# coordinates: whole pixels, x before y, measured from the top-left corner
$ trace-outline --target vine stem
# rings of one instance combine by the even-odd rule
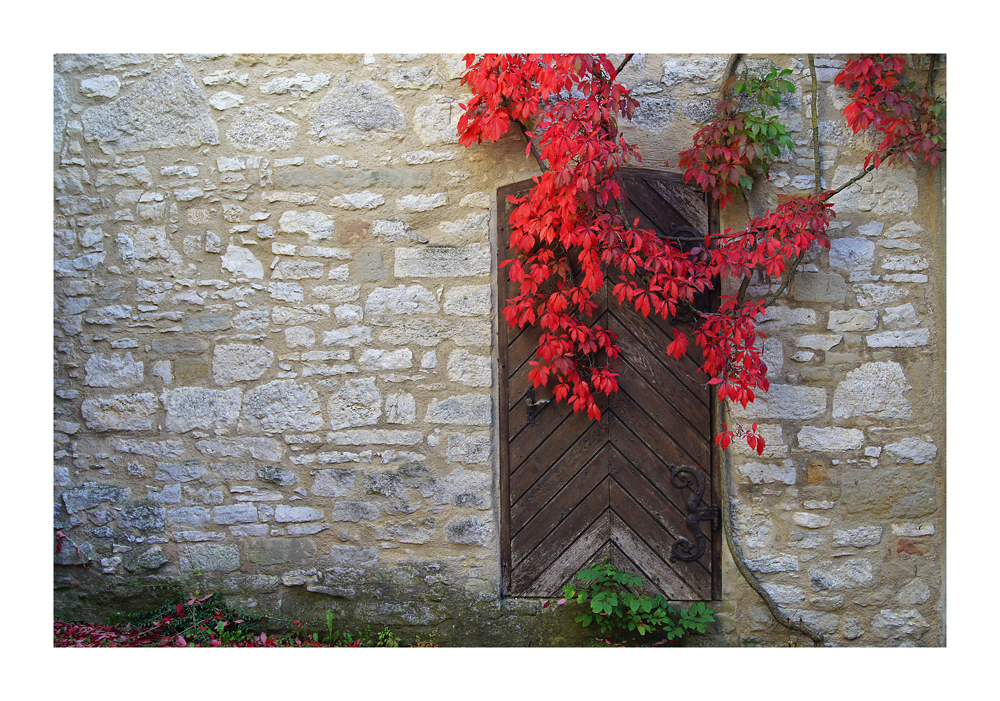
[[[774,619],[788,629],[803,633],[811,638],[816,645],[822,646],[825,642],[823,636],[811,626],[802,621],[801,615],[797,621],[784,614],[778,605],[749,568],[740,543],[735,534],[735,503],[733,497],[732,471],[724,461],[722,485],[722,500],[726,507],[723,522],[723,527],[727,545],[739,572],[769,610]],[[817,192],[819,192],[820,170],[816,89],[817,80],[814,62],[814,55],[809,54],[809,63],[813,89],[812,116]],[[765,307],[774,302],[792,282],[798,265],[805,254],[804,250],[795,260],[781,286],[765,303]],[[741,300],[749,284],[749,276],[742,281],[739,296]]]

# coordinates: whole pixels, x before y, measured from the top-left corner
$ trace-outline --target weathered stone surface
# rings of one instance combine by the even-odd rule
[[[810,334],[797,337],[795,342],[797,347],[802,347],[817,350],[828,351],[842,342],[843,336],[839,334]]]
[[[278,441],[270,438],[260,437],[247,437],[229,438],[217,437],[198,441],[195,446],[203,455],[225,457],[251,457],[255,459],[270,462],[280,461],[283,453],[282,444]]]
[[[458,133],[457,124],[462,112],[458,102],[452,98],[445,96],[437,96],[434,102],[417,108],[414,120],[414,128],[422,143],[426,146],[437,144],[458,144]]]
[[[181,262],[181,258],[170,242],[164,226],[153,226],[123,225],[121,231],[116,238],[119,256],[126,268],[131,271],[149,261],[163,260],[170,264],[177,264]]]
[[[302,212],[291,210],[283,213],[279,220],[279,229],[286,233],[307,233],[310,242],[316,242],[328,240],[335,234],[335,219],[331,216],[318,211],[308,211]]]
[[[806,528],[815,529],[827,527],[832,523],[832,519],[828,517],[808,512],[796,512],[792,514],[792,519],[795,524]]]
[[[492,401],[490,395],[476,394],[468,394],[441,400],[433,399],[428,408],[425,419],[431,423],[466,425],[490,425],[492,417]]]
[[[882,609],[871,621],[871,633],[882,640],[893,640],[920,639],[926,633],[930,626],[918,611],[912,609],[904,610],[894,610]]]
[[[316,552],[315,543],[309,538],[297,539],[267,539],[254,541],[249,544],[247,552],[249,561],[254,565],[263,566],[282,564],[301,564],[314,557]]]
[[[846,310],[842,311],[831,311],[829,316],[828,329],[837,332],[850,332],[874,330],[877,326],[877,319],[878,313],[875,311],[853,310]]]
[[[917,438],[907,438],[899,442],[891,444],[885,446],[885,451],[894,457],[898,462],[907,462],[911,461],[915,464],[924,464],[932,462],[936,457],[938,450],[936,445]]]
[[[847,287],[843,277],[836,273],[808,272],[801,272],[795,278],[791,286],[791,297],[797,301],[804,302],[820,302],[838,304],[843,304],[846,298]]]
[[[61,75],[55,73],[53,77],[53,144],[54,152],[58,154],[62,150],[64,134],[66,127],[66,121],[70,106],[65,80]]]
[[[847,530],[835,530],[834,535],[834,547],[849,547],[851,546],[859,548],[878,544],[881,540],[883,529],[881,526],[863,526],[858,528]]]
[[[486,317],[490,315],[492,310],[490,285],[474,285],[470,286],[458,286],[445,289],[443,308],[445,313],[460,316],[481,316]]]
[[[238,387],[227,390],[215,390],[198,387],[181,387],[165,391],[161,396],[161,400],[166,410],[166,430],[182,433],[198,428],[210,430],[218,428],[231,428],[235,425],[239,415],[243,392]]]
[[[457,349],[449,355],[447,366],[448,379],[463,384],[474,387],[488,387],[492,385],[492,362],[490,357],[473,355],[464,349]]]
[[[379,335],[380,341],[397,345],[417,344],[423,346],[435,346],[449,339],[459,346],[488,346],[490,342],[491,327],[490,322],[483,320],[456,321],[445,319],[430,318],[395,321],[392,326],[382,331]]]
[[[881,169],[834,196],[831,200],[841,212],[870,212],[874,215],[879,216],[894,214],[909,214],[916,206],[918,202],[917,186],[912,169]],[[858,174],[860,170],[850,166],[837,166],[831,186],[835,190]]]
[[[263,347],[240,344],[223,345],[215,345],[213,364],[213,372],[216,383],[223,386],[238,382],[258,379],[263,376],[273,363],[275,354]]]
[[[800,449],[810,451],[823,451],[840,452],[860,449],[864,440],[864,432],[857,429],[847,429],[832,427],[825,428],[810,426],[804,426],[799,432],[797,436]]]
[[[356,325],[352,325],[323,333],[323,345],[327,346],[332,345],[356,346],[360,344],[369,344],[372,342],[371,331],[371,327]]]
[[[769,391],[765,394],[758,395],[753,403],[748,405],[745,409],[740,406],[734,406],[734,414],[738,417],[744,417],[778,419],[804,419],[813,418],[825,413],[827,405],[827,391],[820,387],[807,387],[791,385],[771,384]]]
[[[420,432],[380,429],[357,429],[327,434],[327,442],[336,445],[415,445],[423,440],[423,436]]]
[[[179,562],[181,571],[187,573],[226,572],[230,572],[240,568],[240,560],[238,547],[234,545],[218,545],[205,543],[201,544],[180,546],[180,558]]]
[[[887,331],[871,334],[866,337],[866,342],[868,346],[874,348],[897,347],[916,347],[929,345],[929,329],[924,329],[902,330],[895,330]]]
[[[323,517],[323,511],[310,507],[301,506],[301,507],[280,504],[275,507],[274,514],[275,521],[282,523],[300,523],[321,520]]]
[[[492,480],[489,474],[458,468],[443,478],[429,477],[421,488],[423,497],[432,499],[434,504],[449,504],[462,507],[469,507],[481,510],[491,509],[493,505],[491,494]]]
[[[805,601],[805,595],[803,591],[800,587],[768,583],[764,583],[763,587],[774,600],[777,604],[797,604]]]
[[[469,246],[452,248],[444,247],[396,248],[394,273],[396,277],[463,277],[489,274],[492,265],[489,247],[485,244],[473,244]]]
[[[381,512],[377,504],[368,502],[356,502],[338,501],[334,506],[331,512],[330,519],[333,521],[345,521],[357,523],[363,520],[377,520]]]
[[[773,483],[778,482],[791,485],[796,484],[796,469],[792,460],[786,460],[780,465],[765,463],[743,463],[738,465],[738,471],[750,482],[754,484]]]
[[[436,193],[429,195],[406,195],[396,200],[396,208],[403,212],[425,212],[443,206],[447,204],[447,193]]]
[[[340,497],[345,496],[353,489],[357,471],[353,469],[327,469],[315,471],[312,489],[312,495],[326,497]]]
[[[486,436],[472,436],[464,434],[452,434],[448,437],[447,458],[448,462],[461,462],[467,464],[488,464],[492,454],[492,446],[490,438]]]
[[[290,348],[309,347],[315,345],[316,339],[315,333],[311,328],[300,326],[297,326],[286,329],[284,333],[286,345]]]
[[[245,503],[240,503],[218,506],[212,508],[212,522],[218,525],[229,525],[247,523],[256,523],[258,520],[258,511],[256,506],[252,503]]]
[[[123,509],[118,515],[118,522],[121,528],[131,528],[146,532],[158,532],[163,531],[165,527],[166,509],[153,503],[145,502]]]
[[[489,544],[493,537],[493,528],[492,519],[487,517],[457,517],[450,520],[445,527],[445,533],[449,541],[454,543],[484,546]]]
[[[402,349],[395,351],[376,349],[366,349],[358,359],[358,364],[363,368],[369,370],[388,370],[407,369],[413,367],[412,352],[408,349]]]
[[[878,418],[909,418],[912,413],[912,406],[905,393],[911,388],[907,382],[901,366],[893,361],[868,363],[849,372],[843,381],[839,383],[834,392],[833,401],[833,417],[838,418],[848,418],[856,416],[870,416]]]
[[[841,480],[841,498],[849,513],[868,511],[873,515],[900,518],[914,518],[929,515],[939,508],[937,494],[937,478],[932,467],[905,466],[888,470],[850,470],[845,472]]]
[[[93,398],[84,400],[81,406],[81,414],[88,428],[95,431],[136,431],[149,430],[152,426],[152,419],[158,408],[155,395],[148,393],[134,393],[101,398]]]
[[[92,387],[107,387],[122,388],[133,387],[141,383],[143,379],[143,363],[134,361],[130,352],[123,356],[112,354],[107,357],[100,353],[93,354],[88,360],[85,366],[86,377],[85,384]]]
[[[831,266],[850,271],[869,270],[874,263],[875,242],[862,238],[839,238],[831,240],[831,244],[829,258]]]
[[[264,275],[263,264],[248,249],[238,246],[229,245],[225,253],[222,257],[222,267],[237,276],[252,279],[261,279]]]
[[[356,380],[347,380],[342,388],[331,396],[328,405],[328,414],[330,418],[331,428],[336,429],[351,427],[377,424],[381,413],[382,396],[376,384],[375,378],[365,378]]]
[[[896,594],[895,599],[898,604],[905,607],[910,607],[925,603],[930,599],[932,593],[930,588],[924,580],[919,578],[915,578],[909,582]]]
[[[263,105],[252,105],[241,108],[232,126],[226,133],[227,138],[237,149],[253,152],[270,151],[289,148],[294,142],[297,134],[297,124],[276,114]]]
[[[422,285],[414,285],[408,286],[400,285],[395,288],[377,288],[369,294],[365,304],[365,312],[372,315],[377,314],[404,314],[408,315],[438,313],[439,306],[433,294]]]
[[[119,93],[121,86],[121,81],[116,77],[112,75],[106,75],[82,80],[80,83],[80,90],[82,94],[88,97],[100,97],[113,98]]]
[[[324,425],[318,395],[308,384],[300,385],[292,380],[275,380],[251,390],[245,395],[243,404],[244,418],[240,425],[241,429],[260,430],[266,433],[282,433],[288,431],[314,431]]]
[[[353,567],[371,565],[376,564],[378,560],[378,549],[374,547],[350,546],[351,545],[341,546],[331,546],[330,557],[332,565],[336,567]]]
[[[122,504],[128,501],[130,497],[130,489],[111,485],[102,485],[92,482],[88,482],[79,487],[65,490],[61,496],[67,512],[71,514],[98,506],[103,503]]]
[[[137,83],[124,95],[109,103],[87,109],[81,116],[87,140],[97,140],[102,150],[110,154],[149,149],[218,143],[218,129],[211,115],[208,101],[185,67],[179,64],[164,71],[161,76],[153,76]]]
[[[155,545],[144,552],[137,558],[136,563],[142,568],[150,570],[155,570],[170,562],[164,553],[161,546]]]
[[[406,392],[395,392],[386,397],[385,408],[386,422],[393,424],[410,424],[414,422],[416,418],[416,403],[413,395]]]
[[[809,578],[811,586],[816,590],[838,590],[853,589],[870,585],[875,581],[875,574],[870,562],[866,559],[853,559],[838,565],[833,561],[823,561],[809,568]],[[842,559],[835,562],[843,562]]]
[[[278,76],[260,86],[260,93],[278,95],[291,94],[298,98],[327,87],[330,83],[331,75],[327,73],[319,73],[311,76],[297,72],[296,76]]]
[[[176,483],[187,482],[201,479],[205,474],[207,470],[205,463],[194,461],[188,461],[180,463],[174,463],[158,462],[154,476],[154,481]]]
[[[312,136],[321,143],[327,142],[341,144],[375,138],[384,138],[404,128],[405,122],[402,114],[386,91],[372,81],[349,82],[345,77],[334,87],[313,110],[310,116],[312,127]]]

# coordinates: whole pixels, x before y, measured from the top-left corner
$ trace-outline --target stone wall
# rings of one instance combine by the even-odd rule
[[[383,623],[481,645],[579,641],[563,615],[532,601],[499,601],[495,346],[496,188],[532,173],[519,134],[468,150],[457,145],[462,59],[435,55],[234,56],[230,55],[56,55],[54,75],[55,527],[67,536],[55,558],[56,615],[85,618],[141,603],[151,583],[180,580],[189,590],[225,592],[238,604],[281,620],[335,613],[341,621]],[[843,645],[942,644],[944,548],[944,254],[942,170],[900,167],[839,195],[832,249],[811,254],[790,293],[763,324],[773,390],[734,419],[760,422],[770,445],[762,458],[732,447],[726,461],[739,482],[734,517],[752,566],[778,601]],[[639,55],[622,74],[643,104],[628,132],[640,143],[647,168],[675,158],[711,111],[729,57]],[[778,163],[749,206],[757,214],[783,193],[812,189],[806,57],[748,58],[751,69],[774,62],[794,69],[798,90],[782,107],[801,148]],[[819,58],[825,185],[844,183],[859,167],[868,146],[837,118],[845,94],[831,84],[842,60]],[[785,635],[727,561],[717,643],[782,644]],[[735,204],[723,212],[724,226],[737,226],[748,211]]]

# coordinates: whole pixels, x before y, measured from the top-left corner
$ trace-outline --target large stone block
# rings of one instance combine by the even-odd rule
[[[734,405],[733,410],[735,416],[739,418],[762,419],[804,419],[813,418],[824,413],[827,407],[827,394],[825,388],[790,385],[771,384],[767,393],[758,393],[754,402],[748,405],[745,409],[739,405]]]
[[[489,316],[492,310],[491,299],[491,285],[473,285],[452,287],[445,291],[443,308],[446,313],[458,316]]]
[[[868,512],[874,515],[898,518],[914,518],[932,514],[939,508],[937,487],[938,477],[932,467],[905,466],[887,470],[848,470],[841,477],[841,499],[849,513]]]
[[[884,168],[877,171],[836,195],[831,200],[841,212],[869,212],[878,216],[897,214],[908,214],[918,205],[918,191],[915,179],[915,171],[911,169],[888,169]],[[848,166],[837,166],[831,187],[836,190],[860,172],[860,168]]]
[[[439,306],[433,294],[422,285],[414,285],[408,286],[400,285],[395,288],[377,288],[369,294],[365,304],[365,312],[370,315],[381,314],[404,314],[408,315],[438,313]]]
[[[90,356],[85,366],[85,384],[92,387],[106,387],[123,388],[136,386],[143,381],[143,363],[134,361],[130,352],[123,357],[112,354],[105,358],[103,353],[96,353]]]
[[[161,400],[166,410],[166,428],[170,431],[183,433],[197,428],[209,430],[234,427],[238,419],[243,393],[241,389],[215,390],[198,387],[181,387],[165,391],[161,396]]]
[[[206,543],[192,545],[180,546],[180,570],[185,573],[229,572],[239,569],[240,565],[239,551],[237,545],[218,545]]]
[[[381,407],[382,398],[374,377],[355,380],[347,380],[342,388],[331,396],[328,405],[328,414],[330,418],[331,428],[336,429],[377,424],[382,412]]]
[[[88,428],[95,431],[140,431],[152,429],[154,415],[158,408],[155,395],[148,393],[133,393],[102,398],[93,398],[84,400],[81,406],[81,414]]]
[[[86,482],[81,487],[65,490],[62,495],[62,499],[68,513],[73,514],[79,511],[92,508],[106,502],[114,504],[124,504],[130,497],[130,489],[111,485],[102,485],[91,482]]]
[[[447,366],[448,379],[472,387],[488,387],[492,385],[492,362],[490,356],[476,356],[463,349],[457,349],[449,355]]]
[[[860,558],[844,562],[836,565],[834,561],[823,561],[809,568],[809,578],[811,586],[817,591],[830,590],[843,590],[869,586],[876,581],[874,570],[869,560]]]
[[[396,248],[394,273],[396,277],[464,277],[488,274],[492,267],[490,251],[486,244],[475,244],[465,247],[442,247]]]
[[[425,419],[431,423],[463,425],[479,425],[486,426],[491,425],[492,415],[492,400],[490,395],[476,394],[463,395],[451,397],[445,400],[433,399],[428,408]]]
[[[458,517],[451,520],[445,525],[445,532],[448,540],[454,543],[483,546],[488,545],[493,536],[493,528],[492,519],[488,517]]]
[[[912,388],[907,382],[901,366],[893,361],[868,363],[848,373],[844,380],[839,383],[834,392],[833,401],[833,417],[838,418],[848,418],[856,416],[869,416],[879,418],[909,418],[912,413],[912,406],[905,393]]]
[[[392,326],[382,331],[379,335],[380,341],[397,345],[417,344],[423,346],[435,346],[449,339],[459,346],[489,346],[491,337],[491,323],[484,320],[461,320],[433,319],[418,319],[395,321]]]
[[[162,75],[149,77],[137,83],[124,95],[109,103],[87,109],[81,116],[87,140],[97,140],[102,150],[109,154],[179,146],[197,146],[201,144],[218,144],[218,129],[211,115],[208,100],[189,72],[178,62],[175,66],[164,71]]]
[[[824,427],[804,426],[799,432],[797,437],[800,449],[811,451],[827,451],[839,453],[847,451],[860,449],[864,439],[864,434],[861,430],[830,427]]]
[[[322,412],[317,392],[308,385],[300,385],[292,380],[276,380],[249,391],[244,398],[244,419],[240,425],[250,430],[260,429],[265,433],[282,433],[288,431],[298,431],[307,432],[319,429],[323,423]]]
[[[357,472],[353,469],[339,469],[315,470],[312,491],[313,496],[330,497],[339,497],[346,496],[353,488]]]
[[[376,138],[385,138],[403,129],[405,122],[402,114],[386,91],[372,81],[351,82],[345,77],[334,87],[313,110],[310,116],[314,138],[321,143],[328,142],[340,145],[351,142]]]
[[[242,381],[255,380],[263,376],[274,360],[274,355],[271,351],[259,346],[241,344],[221,345],[215,345],[213,364],[213,371],[216,383],[223,386]]]
[[[279,564],[298,564],[303,563],[315,556],[316,550],[315,543],[310,539],[297,539],[268,539],[251,542],[248,547],[248,558],[254,565],[265,566]]]
[[[230,129],[226,132],[226,136],[237,149],[253,152],[270,151],[289,148],[295,141],[297,133],[296,123],[276,114],[268,107],[261,105],[252,105],[241,108]]]

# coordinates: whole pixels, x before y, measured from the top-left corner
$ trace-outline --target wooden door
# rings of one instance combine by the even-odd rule
[[[598,298],[597,323],[617,333],[621,354],[617,365],[619,392],[601,402],[602,420],[594,423],[582,412],[575,415],[566,403],[550,402],[531,411],[525,401],[535,396],[528,374],[540,332],[539,328],[509,329],[501,314],[498,319],[501,404],[500,420],[501,472],[501,552],[506,596],[561,597],[562,586],[589,564],[608,558],[615,568],[641,576],[646,591],[662,593],[671,600],[708,600],[721,598],[720,539],[711,504],[717,501],[716,457],[712,448],[714,405],[708,385],[698,370],[698,349],[692,341],[688,355],[675,362],[664,350],[673,336],[668,321],[643,317],[608,293],[618,277],[613,275]],[[622,179],[629,199],[627,215],[666,236],[681,226],[702,233],[715,225],[705,199],[672,174],[629,170]],[[510,210],[507,196],[523,194],[532,183],[527,180],[498,190],[500,262],[511,257],[507,244]],[[501,271],[499,282],[499,311],[518,291]],[[543,388],[534,399],[550,397]]]

